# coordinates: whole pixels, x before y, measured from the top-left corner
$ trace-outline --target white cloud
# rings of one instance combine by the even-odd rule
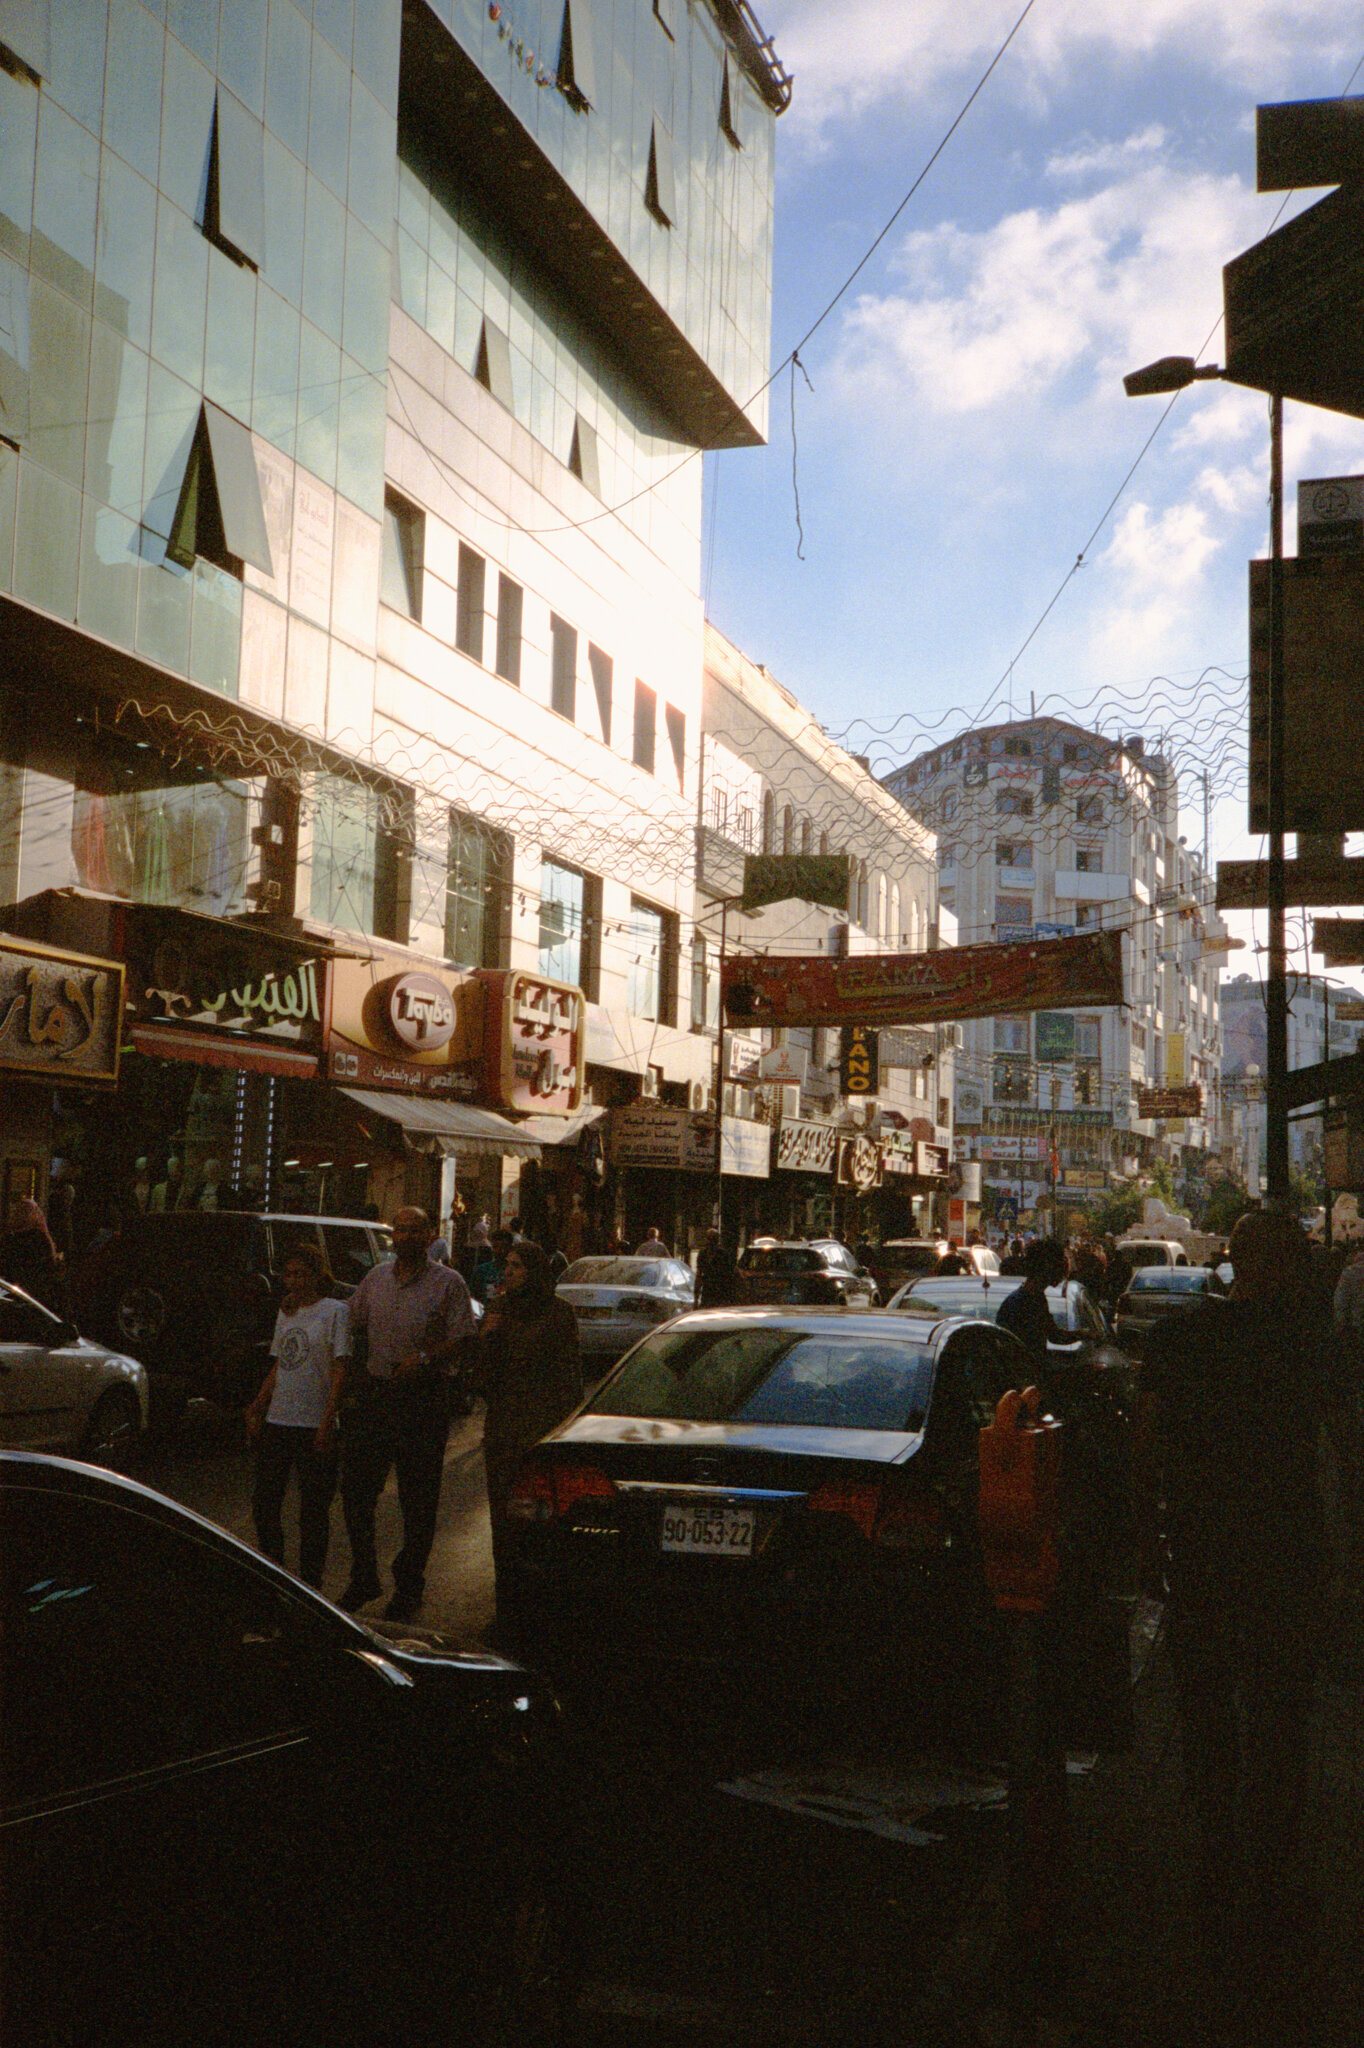
[[[1200,352],[1213,330],[1220,301],[1220,271],[1227,252],[1253,240],[1257,201],[1235,177],[1180,176],[1154,164],[1085,197],[1052,208],[1028,207],[981,231],[965,231],[950,223],[909,235],[894,260],[907,288],[858,298],[845,317],[837,375],[850,396],[911,391],[941,413],[969,413],[1042,393],[1077,372],[1093,390],[1118,394],[1121,372],[1168,352]]]
[[[1117,521],[1113,537],[1102,557],[1105,565],[1123,575],[1125,594],[1130,601],[1143,601],[1155,594],[1170,598],[1198,583],[1206,563],[1221,543],[1219,537],[1209,530],[1208,514],[1202,506],[1186,501],[1173,503],[1154,515],[1146,502],[1130,504]]]
[[[1322,93],[1340,89],[1357,55],[1358,22],[1347,22],[1337,0],[1144,0],[1061,0],[1035,8],[1006,57],[996,81],[1012,97],[1048,95],[1062,88],[1077,64],[1099,56],[1125,63],[1162,56],[1268,98],[1277,81],[1319,74]],[[870,0],[763,0],[759,11],[797,85],[784,131],[809,143],[830,123],[855,120],[881,104],[920,102],[944,83],[984,69],[1022,10],[1017,0],[963,6],[957,0]]]
[[[1159,124],[1151,124],[1120,142],[1100,143],[1089,137],[1070,151],[1055,154],[1046,161],[1045,175],[1056,180],[1077,178],[1098,174],[1114,175],[1130,170],[1135,160],[1162,151],[1167,139],[1167,131]]]

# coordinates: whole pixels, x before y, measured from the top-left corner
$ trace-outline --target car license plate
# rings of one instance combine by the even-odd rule
[[[683,1552],[732,1557],[747,1557],[752,1555],[755,1515],[752,1508],[712,1507],[700,1508],[675,1502],[663,1508],[661,1546],[664,1552]]]

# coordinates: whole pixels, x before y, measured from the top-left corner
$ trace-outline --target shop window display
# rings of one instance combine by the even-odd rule
[[[250,878],[250,787],[245,783],[210,783],[189,786],[109,793],[74,791],[71,850],[78,882],[89,889],[147,903],[171,905],[217,916],[235,916],[250,906],[245,892]]]

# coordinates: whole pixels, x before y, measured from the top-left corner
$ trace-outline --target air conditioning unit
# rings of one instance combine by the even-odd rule
[[[640,1099],[657,1100],[659,1095],[659,1077],[657,1069],[650,1067],[645,1069],[640,1078]]]
[[[696,1081],[690,1085],[690,1107],[693,1112],[700,1113],[714,1110],[715,1104],[714,1088],[704,1082]]]

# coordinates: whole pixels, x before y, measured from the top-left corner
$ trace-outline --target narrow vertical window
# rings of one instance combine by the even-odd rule
[[[555,615],[551,615],[551,709],[572,722],[576,719],[576,684],[577,630]]]
[[[646,207],[662,226],[671,227],[677,216],[671,135],[655,116],[652,126],[645,192]]]
[[[579,416],[575,421],[569,464],[571,472],[596,496],[602,496],[598,439],[595,429]]]
[[[422,617],[422,566],[424,531],[424,514],[395,492],[385,491],[382,543],[381,598],[384,604],[416,621]]]
[[[504,332],[491,321],[485,318],[481,333],[475,369],[476,378],[507,410],[514,410],[514,397],[509,342]]]
[[[483,557],[461,542],[458,551],[456,642],[457,650],[481,665],[484,653],[486,561]]]
[[[729,61],[726,54],[723,67],[719,115],[719,124],[721,132],[733,148],[739,149],[743,147],[734,116],[734,100]]]
[[[665,723],[680,791],[685,789],[686,728],[685,713],[669,704],[665,711]]]
[[[523,631],[523,588],[506,574],[499,574],[496,661],[496,674],[515,686],[520,687]]]
[[[632,759],[635,765],[651,774],[655,772],[656,724],[656,693],[637,679],[635,687],[635,697]]]
[[[265,207],[264,200],[264,133],[262,123],[225,90],[218,89],[211,142],[203,233],[235,260],[259,271],[264,258]]]
[[[593,644],[589,643],[588,658],[597,706],[602,740],[607,745],[611,744],[613,693],[613,662],[610,656]]]
[[[566,0],[564,11],[556,82],[569,101],[581,109],[591,108],[597,101],[594,28],[589,0]]]

